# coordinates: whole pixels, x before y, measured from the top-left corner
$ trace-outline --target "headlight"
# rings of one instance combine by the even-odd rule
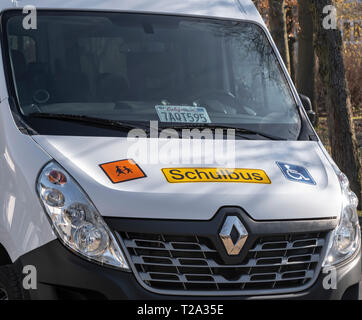
[[[337,172],[341,187],[343,200],[342,203],[342,210],[339,224],[332,234],[328,248],[326,257],[323,264],[323,267],[327,267],[335,265],[347,259],[354,254],[360,245],[361,236],[357,211],[358,200],[356,195],[350,190],[348,178],[341,172]]]
[[[129,269],[123,254],[112,233],[95,207],[81,188],[67,172],[57,163],[52,161],[44,167],[39,176],[37,183],[37,189],[39,197],[50,219],[53,228],[61,241],[72,250],[88,259],[104,264],[123,269]]]

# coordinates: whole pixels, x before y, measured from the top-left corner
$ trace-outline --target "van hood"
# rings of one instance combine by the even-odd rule
[[[134,142],[126,138],[102,137],[38,136],[33,136],[34,140],[52,157],[70,173],[85,191],[103,216],[117,217],[159,219],[210,220],[220,208],[226,206],[235,206],[243,208],[253,219],[259,221],[274,220],[310,219],[339,217],[341,205],[341,193],[337,176],[318,143],[311,141],[272,141],[236,140],[234,158],[235,168],[243,168],[264,170],[271,182],[270,184],[217,182],[211,183],[169,183],[161,169],[170,168],[221,168],[219,162],[205,164],[197,163],[175,163],[175,156],[178,152],[181,140],[173,139],[173,146],[163,147],[170,141],[161,139],[144,139],[143,143],[157,142],[158,146],[149,149],[150,159],[157,154],[158,159],[173,160],[172,164],[162,163],[155,161],[142,161],[142,157],[132,156],[133,160],[139,165],[146,177],[119,183],[112,182],[100,165],[129,158],[129,151]],[[315,183],[302,183],[294,179],[290,180],[277,162],[299,166],[306,170]],[[227,149],[224,141],[217,147],[225,149],[215,150],[214,154],[221,154]]]

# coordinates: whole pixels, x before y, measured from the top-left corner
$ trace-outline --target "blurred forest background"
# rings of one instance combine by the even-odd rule
[[[361,209],[361,194],[362,172],[361,168],[362,142],[362,0],[253,0],[267,25],[280,52],[299,93],[306,95],[310,98],[317,116],[316,129],[325,146],[339,167],[350,179],[351,187],[360,199],[359,209]],[[329,18],[329,14],[336,12],[336,28],[325,28],[322,22],[333,23]]]

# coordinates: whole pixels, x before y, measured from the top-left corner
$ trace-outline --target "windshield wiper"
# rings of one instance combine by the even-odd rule
[[[149,128],[147,126],[140,124],[133,124],[126,122],[101,118],[85,116],[85,115],[61,114],[36,112],[34,113],[30,113],[27,117],[36,118],[53,119],[58,120],[71,121],[84,123],[97,126],[109,128],[117,130],[124,130],[141,129],[139,128],[145,129],[149,132]]]
[[[201,123],[199,124],[190,124],[172,125],[173,130],[174,129],[193,129],[197,128],[206,129],[213,129],[211,130],[220,129],[233,129],[237,135],[242,136],[245,138],[247,138],[243,135],[257,135],[266,138],[270,140],[287,140],[287,139],[276,136],[269,134],[250,129],[238,127],[223,125],[217,125],[205,123]]]
[[[112,120],[103,118],[91,117],[83,115],[65,114],[46,113],[38,112],[33,113],[29,113],[28,117],[60,120],[80,122],[92,125],[110,128],[116,130],[123,130],[142,129],[146,131],[146,133],[150,133],[150,128],[145,125],[140,123],[134,124],[120,121],[116,120]],[[193,129],[197,128],[202,129],[208,128],[213,130],[218,129],[230,129],[235,130],[236,135],[249,139],[251,139],[244,135],[256,135],[272,140],[287,140],[287,139],[268,134],[254,130],[238,127],[223,125],[217,125],[205,123],[198,124],[173,124],[168,127],[159,127],[158,130],[159,132],[165,129]]]

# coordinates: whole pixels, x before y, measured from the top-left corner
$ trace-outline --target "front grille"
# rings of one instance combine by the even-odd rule
[[[306,234],[294,234],[279,236],[261,237],[256,240],[241,263],[235,265],[225,264],[221,256],[209,239],[195,236],[179,236],[160,234],[152,234],[121,232],[121,237],[140,280],[148,287],[159,290],[176,291],[227,291],[231,293],[241,293],[249,291],[268,290],[296,289],[311,282],[318,270],[322,249],[325,243],[326,233],[319,232]]]

